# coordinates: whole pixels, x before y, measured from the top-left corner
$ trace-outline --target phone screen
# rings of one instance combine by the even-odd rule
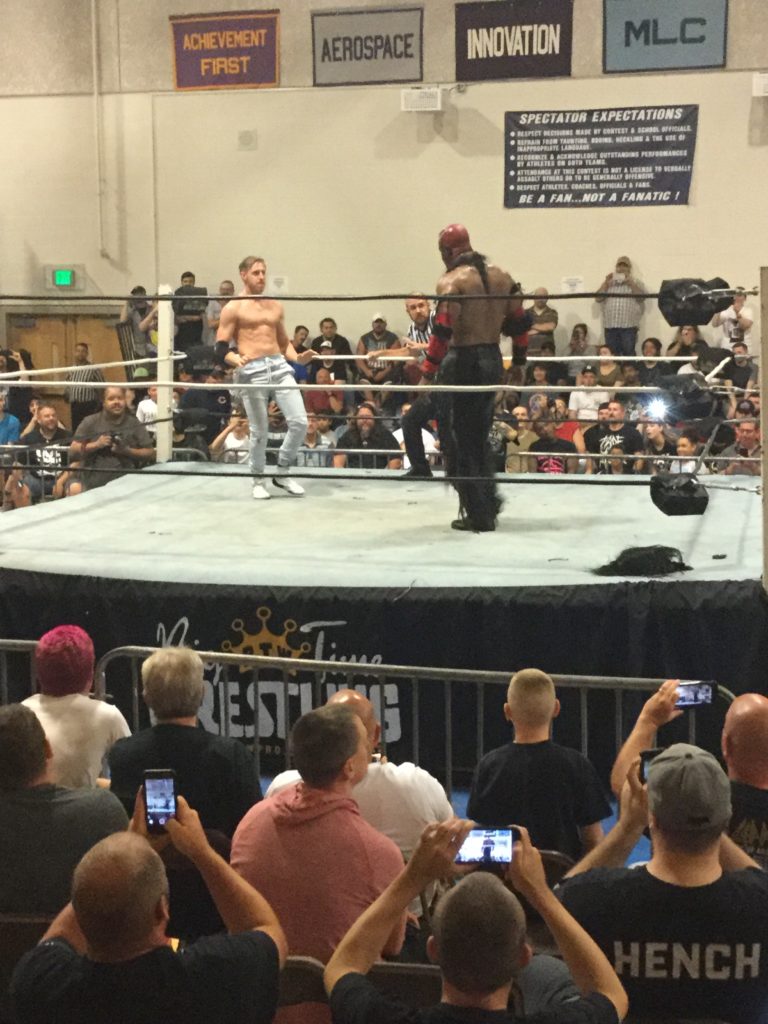
[[[713,683],[704,681],[698,680],[678,684],[677,691],[679,695],[675,707],[686,707],[712,703],[713,695]]]
[[[651,762],[655,757],[664,752],[664,748],[651,748],[641,752],[640,757],[640,779],[642,783],[646,783],[648,775],[648,768]]]
[[[517,830],[509,828],[492,828],[486,829],[478,828],[470,831],[456,856],[456,864],[508,864],[512,861],[513,843],[518,838]]]
[[[156,834],[165,832],[165,824],[169,818],[176,816],[176,790],[175,775],[171,770],[165,771],[146,771],[144,778],[144,792],[147,828],[150,833]]]

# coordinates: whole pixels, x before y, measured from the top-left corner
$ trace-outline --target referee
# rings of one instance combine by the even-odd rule
[[[439,396],[433,396],[427,391],[423,391],[412,404],[411,408],[402,420],[403,437],[406,451],[411,467],[403,476],[408,477],[431,477],[432,473],[426,457],[422,436],[422,431],[429,422],[437,418],[439,414],[437,403]],[[413,369],[420,369],[433,328],[434,313],[427,298],[421,293],[411,293],[404,304],[411,321],[408,331],[409,345],[401,353],[414,356],[417,365]]]
[[[74,359],[77,368],[71,371],[66,378],[69,383],[66,398],[70,405],[71,423],[71,429],[74,433],[82,420],[86,417],[99,411],[101,407],[101,396],[98,389],[88,386],[91,383],[106,383],[102,370],[92,367],[89,358],[89,346],[84,342],[75,344]]]

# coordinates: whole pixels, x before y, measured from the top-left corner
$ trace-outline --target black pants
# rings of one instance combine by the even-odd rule
[[[430,471],[423,443],[422,432],[430,421],[437,420],[441,451],[446,462],[450,461],[453,447],[450,432],[445,429],[446,400],[452,396],[441,393],[433,394],[425,390],[414,402],[402,421],[403,437],[407,456],[413,469],[427,475]],[[441,375],[435,383],[443,383]]]
[[[476,529],[494,530],[497,511],[497,496],[493,470],[493,460],[488,438],[493,420],[495,391],[477,392],[447,393],[443,416],[445,433],[451,436],[453,451],[446,454],[446,469],[448,477],[456,477],[454,484],[460,498],[460,511]],[[498,343],[450,348],[441,365],[440,383],[454,385],[496,385],[501,383],[503,375],[503,363]]]
[[[82,420],[87,416],[91,415],[98,411],[101,407],[99,401],[93,401],[89,402],[70,402],[71,426],[72,433],[74,433]]]

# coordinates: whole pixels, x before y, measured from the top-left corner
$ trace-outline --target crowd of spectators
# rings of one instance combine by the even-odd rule
[[[648,750],[659,731],[679,716],[677,680],[668,680],[646,701],[613,766],[610,782],[619,806],[614,827],[603,831],[611,809],[597,773],[586,757],[552,740],[552,727],[560,709],[552,678],[534,668],[513,675],[502,710],[512,736],[477,764],[465,821],[457,817],[440,783],[421,767],[380,757],[381,726],[368,699],[356,690],[338,690],[324,706],[300,715],[290,734],[294,768],[274,778],[263,798],[250,750],[242,742],[205,732],[197,718],[204,691],[202,660],[188,648],[164,648],[142,665],[143,696],[155,723],[131,736],[119,711],[89,697],[94,671],[93,646],[79,627],[61,626],[42,637],[35,654],[39,694],[0,709],[0,913],[41,914],[52,920],[40,943],[17,964],[11,991],[19,1024],[30,1022],[264,1021],[276,1015],[279,973],[287,955],[311,956],[323,962],[330,1006],[306,1003],[277,1010],[280,1022],[376,1022],[535,1019],[538,1024],[616,1023],[625,1016],[711,1018],[738,1024],[762,1024],[768,1009],[768,966],[762,953],[768,897],[768,697],[744,693],[729,706],[722,733],[723,768],[714,755],[684,742]],[[381,957],[409,962],[436,962],[442,971],[442,1002],[428,1011],[403,1008],[364,977]],[[468,877],[454,865],[457,852],[473,824],[484,830],[512,823],[517,829],[511,864],[484,864]],[[147,832],[142,784],[145,770],[173,770],[178,808],[160,835]],[[533,951],[526,935],[526,914],[544,922],[561,959]],[[647,864],[624,867],[644,830],[650,833],[651,853]],[[560,855],[560,879],[547,881],[540,849]]]
[[[621,257],[596,291],[603,331],[594,340],[586,323],[575,324],[565,345],[559,315],[544,287],[534,288],[527,364],[523,380],[510,365],[503,382],[512,390],[499,391],[489,443],[497,472],[578,473],[613,475],[691,472],[759,476],[761,454],[758,368],[752,355],[754,314],[742,293],[705,328],[686,326],[676,329],[666,345],[657,337],[637,338],[646,302],[628,257]],[[356,343],[340,333],[334,317],[323,317],[316,337],[305,324],[294,327],[292,365],[299,382],[323,387],[303,393],[310,423],[298,466],[411,470],[404,455],[402,417],[419,393],[420,367],[432,325],[431,303],[419,292],[404,302],[409,327],[400,334],[390,329],[384,314],[376,312]],[[4,446],[3,508],[24,507],[45,497],[58,498],[94,487],[153,460],[157,421],[157,390],[143,367],[118,400],[113,389],[104,391],[92,385],[105,382],[101,370],[92,366],[87,343],[77,344],[67,390],[72,432],[59,422],[55,407],[32,384],[0,390],[0,445]],[[175,368],[178,384],[172,402],[174,459],[246,463],[250,429],[228,367],[216,361],[214,341],[223,305],[236,292],[232,280],[220,281],[221,300],[210,300],[188,270],[174,296],[175,347],[188,357]],[[129,326],[138,358],[156,354],[158,307],[139,284],[120,313],[121,322]],[[274,463],[287,427],[276,405],[269,412],[268,464]],[[24,381],[33,365],[26,350],[0,352],[0,371],[18,371]],[[440,465],[439,421],[428,420],[422,437],[429,465]],[[413,385],[414,392],[387,390],[386,384]],[[187,389],[189,382],[211,384],[211,390]],[[661,388],[656,394],[635,391],[644,387]]]

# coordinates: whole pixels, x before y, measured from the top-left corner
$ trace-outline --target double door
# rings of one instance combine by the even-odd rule
[[[89,345],[91,363],[117,362],[122,358],[115,328],[116,316],[36,314],[9,314],[7,321],[7,344],[9,349],[27,348],[36,369],[73,366],[75,345],[85,342]],[[35,391],[39,392],[55,405],[62,423],[70,426],[69,409],[65,399],[65,389],[60,385],[46,386],[45,380],[62,380],[66,373],[32,378],[31,383]],[[122,366],[103,370],[106,379],[122,382],[126,379]]]

